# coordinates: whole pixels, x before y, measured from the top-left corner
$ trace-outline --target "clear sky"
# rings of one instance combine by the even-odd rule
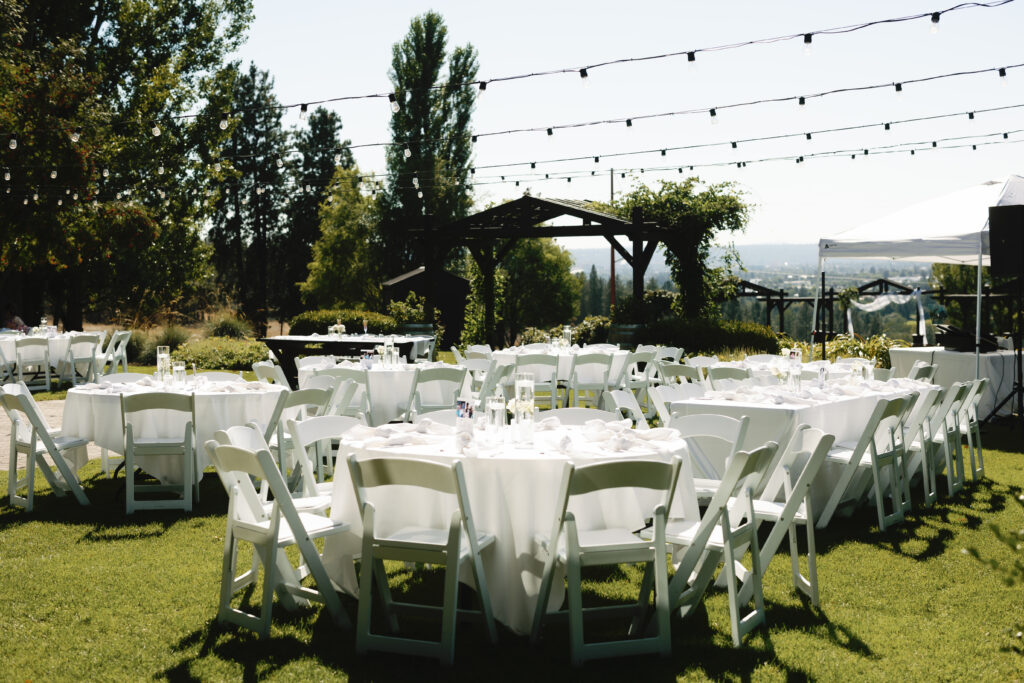
[[[351,95],[388,92],[391,46],[406,34],[411,17],[433,8],[447,20],[450,46],[472,43],[479,52],[480,79],[768,38],[950,8],[956,0],[829,2],[812,1],[538,2],[356,2],[255,0],[255,20],[238,58],[272,72],[278,99],[287,104]],[[695,69],[679,57],[589,70],[586,86],[576,73],[492,84],[478,103],[472,126],[478,132],[554,125],[708,107],[1024,63],[1024,0],[997,8],[966,9],[943,15],[937,35],[927,18],[839,35],[816,35],[809,56],[800,40],[699,54]],[[636,183],[679,178],[677,170],[639,173],[639,168],[748,160],[1024,130],[1024,108],[934,121],[792,139],[728,146],[734,140],[1024,104],[1024,68],[1011,70],[1005,79],[991,73],[906,86],[898,97],[893,88],[810,99],[804,107],[785,102],[721,111],[716,126],[703,114],[556,131],[479,138],[474,161],[479,166],[587,155],[601,159],[538,166],[534,173],[598,172],[594,177],[479,186],[474,195],[479,205],[515,198],[526,188],[542,196],[607,200],[610,168],[636,168],[625,180],[614,174],[618,193]],[[1023,171],[1024,144],[999,144],[969,149],[818,159],[801,163],[778,161],[694,170],[704,182],[735,181],[755,206],[747,231],[734,239],[738,243],[811,243],[926,198]],[[355,145],[389,140],[387,100],[359,100],[333,105],[343,120],[343,135]],[[725,147],[606,159],[609,153],[724,142]],[[374,147],[355,153],[362,171],[384,173],[383,150]],[[477,173],[477,178],[530,173],[529,166]],[[606,246],[606,241],[571,240],[567,246]],[[286,114],[285,125],[298,124],[297,108]],[[1008,138],[1024,142],[1024,131]]]

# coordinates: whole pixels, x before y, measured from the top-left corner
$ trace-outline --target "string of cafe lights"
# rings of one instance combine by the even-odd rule
[[[783,155],[748,159],[744,161],[729,160],[691,164],[639,167],[615,169],[622,178],[636,174],[692,171],[703,168],[726,167],[746,168],[748,164],[788,161],[800,164],[810,160],[833,158],[903,154],[914,156],[919,153],[956,150],[1024,142],[1024,138],[1011,139],[1012,136],[1024,133],[1024,129],[898,143],[880,146],[851,148],[811,153]],[[480,177],[467,181],[452,177],[440,177],[443,182],[428,186],[414,178],[410,185],[397,185],[396,190],[416,190],[422,199],[423,192],[439,187],[469,191],[478,186],[535,184],[595,177],[598,171],[575,170],[558,173],[498,175]],[[250,181],[223,183],[223,190],[228,194],[237,193],[242,204],[248,204],[250,193],[261,195],[267,192],[280,192],[287,195],[321,192],[329,187],[287,183],[291,186],[279,188]],[[97,200],[104,197],[127,201],[141,192],[126,187],[116,191],[112,188],[105,191],[95,189],[85,195],[84,201],[97,205]],[[22,199],[23,204],[36,203],[51,194],[45,189],[33,189],[13,194],[8,186],[2,197],[15,200]],[[358,183],[362,188],[376,194],[385,176],[359,176]],[[77,191],[73,195],[70,188],[51,188],[59,206],[77,199]],[[166,195],[161,189],[155,193],[166,205]],[[334,198],[329,193],[325,199],[329,204]],[[64,196],[60,195],[59,189],[64,189]],[[951,142],[963,144],[946,144]]]
[[[937,32],[941,17],[945,14],[970,9],[986,9],[997,8],[1011,3],[1016,0],[993,0],[989,2],[965,2],[940,10],[930,11],[836,27],[791,33],[777,36],[643,56],[628,57],[571,67],[556,68],[449,84],[431,86],[428,91],[454,92],[467,87],[476,87],[482,96],[488,85],[563,74],[576,74],[586,82],[592,71],[609,66],[643,63],[660,60],[685,57],[689,66],[694,66],[698,54],[716,52],[797,40],[801,40],[805,52],[810,52],[814,36],[843,35],[878,26],[928,19],[933,33]],[[393,114],[401,110],[400,93],[393,91],[325,98],[296,103],[237,107],[221,112],[218,124],[221,130],[229,128],[231,115],[253,110],[285,110],[299,109],[300,118],[305,119],[311,106],[353,101],[387,98]],[[158,120],[146,123],[117,121],[111,125],[128,125],[132,123],[147,126],[153,137],[161,137],[162,129]],[[164,117],[171,122],[199,118],[206,113],[189,113]],[[0,138],[7,137],[9,149],[16,149],[18,143],[16,131],[0,132]],[[77,143],[83,134],[82,126],[76,126],[68,133],[72,142]],[[113,119],[115,114],[107,111],[107,119]],[[548,127],[549,132],[560,127]]]

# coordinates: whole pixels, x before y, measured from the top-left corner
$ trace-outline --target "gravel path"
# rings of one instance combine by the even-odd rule
[[[62,422],[65,400],[49,400],[47,401],[39,401],[37,404],[51,427],[59,427]],[[9,457],[10,433],[11,423],[4,414],[0,419],[0,471],[6,472],[9,466]],[[100,448],[91,443],[88,447],[89,459],[96,459],[100,458]],[[24,468],[24,461],[19,464]]]

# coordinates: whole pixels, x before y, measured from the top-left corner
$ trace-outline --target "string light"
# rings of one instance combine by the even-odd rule
[[[11,174],[9,170],[5,170],[4,173],[4,180],[9,182],[11,178]]]
[[[76,127],[70,135],[70,139],[73,144],[79,142],[81,135],[81,127]]]
[[[801,106],[804,106],[805,104],[805,98],[804,96],[800,96],[798,100],[798,104]]]
[[[300,105],[300,109],[299,116],[300,120],[306,120],[308,117],[308,106],[305,102]]]
[[[696,65],[696,56],[695,51],[688,51],[687,54],[687,60],[688,66],[691,70],[695,69]]]
[[[479,84],[478,92],[477,96],[478,98],[482,97],[487,87],[487,81],[480,81]]]
[[[310,193],[312,192],[312,189],[310,185],[306,183],[305,188],[305,192]]]
[[[579,71],[580,76],[584,83],[586,85],[588,81],[587,80],[589,75],[587,69],[582,67]]]
[[[32,198],[33,201],[37,202],[39,198],[39,196],[37,192],[34,192]]]
[[[812,133],[808,132],[807,134],[806,132],[806,140],[811,140],[812,138]]]
[[[284,162],[283,158],[279,156],[276,160],[276,165],[278,168],[282,168],[284,164]]]
[[[552,127],[548,127],[547,130],[547,134],[548,136],[552,136],[553,134],[553,129]]]
[[[887,121],[884,125],[884,130],[889,131],[891,128],[891,124],[888,122]]]
[[[806,33],[803,37],[803,53],[808,56],[812,54],[812,33]]]
[[[229,112],[224,110],[221,114],[219,123],[218,124],[220,130],[227,130],[229,123]]]
[[[420,192],[417,192],[417,197],[421,199],[424,197],[422,196],[424,196],[422,191],[418,191]]]
[[[338,151],[334,155],[334,163],[336,164],[340,164],[341,160],[341,155]]]
[[[390,103],[390,107],[393,113],[397,113],[401,110],[395,93],[390,93],[388,97]]]
[[[9,136],[9,141],[8,145],[11,150],[15,150],[17,147],[17,138],[16,134],[12,133]]]
[[[157,170],[158,175],[163,175],[165,171],[165,169],[163,165],[158,165]]]
[[[75,191],[72,195],[72,199],[77,201],[78,199],[78,193],[76,192]]]
[[[58,199],[57,204],[58,206],[62,206],[63,202],[63,200],[62,199]]]
[[[970,120],[974,120],[975,116],[974,112],[973,111],[968,113],[968,119]]]
[[[412,154],[411,150],[407,145],[404,149],[404,155],[405,159],[407,159],[411,158]]]
[[[161,130],[159,126],[155,123],[154,122],[151,132],[154,137],[159,137],[161,134]]]
[[[712,125],[717,125],[718,120],[717,117],[717,113],[715,108],[711,108],[710,110],[709,108],[709,114],[711,118]]]
[[[632,119],[627,119],[626,122],[626,126],[628,127],[632,127],[633,123],[632,124]]]
[[[902,84],[903,83],[898,82],[894,84],[895,92],[899,95],[901,94],[903,89]]]
[[[941,13],[936,11],[932,13],[930,19],[931,23],[930,32],[933,36],[939,32],[939,25]]]
[[[58,174],[56,169],[52,169],[50,173],[50,178],[52,179],[56,179]]]

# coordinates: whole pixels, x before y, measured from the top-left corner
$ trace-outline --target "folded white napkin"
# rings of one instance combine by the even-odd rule
[[[616,452],[620,452],[628,450],[638,444],[637,440],[632,433],[621,433],[613,436],[600,444],[603,449]]]
[[[637,438],[647,441],[666,441],[678,438],[678,432],[674,429],[662,427],[645,430],[636,430],[633,435]]]
[[[408,445],[420,445],[434,442],[425,435],[412,432],[401,432],[399,433],[393,433],[386,437],[379,436],[368,439],[364,442],[364,446],[368,448],[387,447],[394,447]]]
[[[87,383],[79,386],[77,388],[85,390],[94,390],[103,388],[105,386],[95,383]]]
[[[417,433],[436,435],[440,436],[451,435],[454,430],[451,426],[440,423],[427,418],[424,418],[415,424]]]
[[[562,425],[558,417],[547,417],[535,423],[535,429],[539,431],[553,430],[558,428]]]
[[[366,425],[356,425],[346,431],[344,435],[346,439],[359,440],[363,440],[375,437],[376,435],[376,429]]]

